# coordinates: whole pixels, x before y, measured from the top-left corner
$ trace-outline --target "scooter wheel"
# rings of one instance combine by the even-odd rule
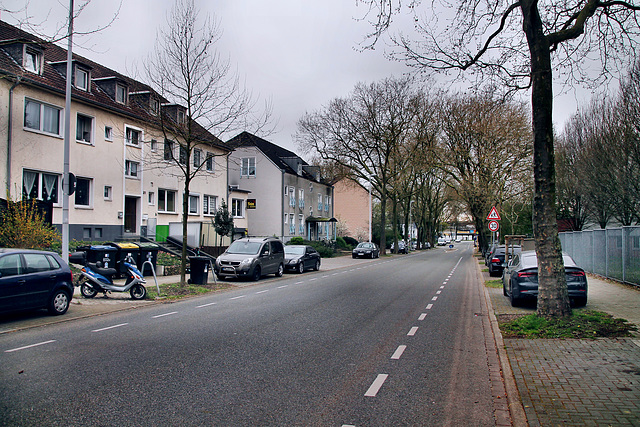
[[[140,300],[145,298],[147,293],[146,289],[143,285],[139,284],[135,284],[130,290],[131,299]]]
[[[97,291],[87,284],[83,283],[80,288],[81,294],[86,298],[92,298],[96,296],[97,295]]]

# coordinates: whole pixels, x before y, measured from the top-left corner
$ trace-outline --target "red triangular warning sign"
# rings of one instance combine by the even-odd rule
[[[501,219],[495,206],[493,206],[490,211],[490,212],[487,217],[487,220],[501,220]]]

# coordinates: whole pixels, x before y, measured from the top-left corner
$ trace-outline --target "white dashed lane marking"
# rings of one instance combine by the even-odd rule
[[[367,397],[375,397],[388,377],[388,374],[379,374],[366,392],[364,396]]]
[[[406,345],[400,345],[396,350],[391,357],[391,359],[396,360],[400,359],[400,358],[407,347]]]
[[[128,325],[128,323],[124,323],[120,324],[107,327],[94,330],[91,331],[93,332],[100,332],[116,328]]]
[[[17,348],[6,350],[5,349],[5,353],[9,353],[13,352],[27,349],[56,342],[56,340],[48,340],[50,341],[46,341]]]

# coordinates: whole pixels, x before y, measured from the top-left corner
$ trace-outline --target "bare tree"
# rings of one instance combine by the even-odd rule
[[[243,87],[238,76],[231,67],[230,61],[222,56],[215,46],[222,34],[216,19],[208,16],[201,21],[193,0],[177,0],[168,16],[165,27],[159,31],[156,47],[145,66],[146,78],[159,94],[173,104],[164,106],[155,125],[162,132],[166,144],[178,144],[178,155],[172,150],[167,150],[167,159],[172,162],[183,182],[182,236],[183,240],[181,272],[181,284],[185,283],[187,244],[187,222],[190,184],[206,165],[206,159],[195,165],[191,161],[194,151],[199,147],[215,144],[225,135],[241,130],[251,129],[255,132],[263,129],[270,121],[270,109],[267,105],[261,116],[255,113],[256,102],[252,94]]]
[[[464,0],[453,2],[433,0],[428,6],[437,13],[420,14],[420,0],[412,0],[408,5],[415,17],[415,27],[421,37],[417,40],[402,34],[393,38],[398,49],[393,56],[420,68],[446,72],[473,70],[479,84],[489,79],[496,84],[495,89],[507,92],[523,88],[531,89],[534,143],[534,230],[539,267],[538,315],[549,317],[563,317],[571,314],[556,219],[556,205],[554,139],[552,121],[554,68],[564,74],[568,82],[587,82],[598,84],[632,57],[636,59],[637,39],[640,29],[636,14],[640,7],[628,1],[577,0],[543,1],[535,0]],[[376,42],[391,25],[393,15],[402,11],[402,0],[364,0],[369,5],[373,23],[372,42]],[[594,78],[592,69],[581,66],[583,61],[589,61],[593,52],[600,52],[600,71]],[[450,21],[443,24],[438,21],[441,16]]]
[[[387,239],[385,235],[387,202],[391,194],[391,185],[395,175],[412,157],[412,150],[417,150],[420,144],[409,144],[416,123],[415,119],[420,103],[416,101],[422,95],[414,88],[412,80],[406,77],[399,79],[390,78],[368,85],[359,83],[347,98],[333,100],[321,111],[307,114],[299,120],[296,139],[301,150],[305,152],[315,152],[325,161],[333,162],[351,171],[356,180],[363,182],[370,181],[375,195],[380,200],[381,216],[381,226],[380,247],[384,254]]]

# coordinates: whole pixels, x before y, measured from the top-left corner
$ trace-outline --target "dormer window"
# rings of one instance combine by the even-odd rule
[[[116,102],[123,104],[127,104],[127,89],[124,85],[117,84],[116,87]]]
[[[87,70],[77,67],[76,66],[75,75],[75,87],[82,90],[87,91],[89,90],[89,73]]]
[[[25,70],[38,74],[40,74],[41,69],[42,57],[42,52],[29,47],[25,46],[25,49],[23,59],[23,66]]]
[[[157,115],[159,111],[159,101],[156,99],[152,98],[150,101],[150,112],[155,115]]]
[[[185,122],[185,115],[184,111],[180,110],[178,110],[177,113],[177,120],[179,124],[184,124]]]

